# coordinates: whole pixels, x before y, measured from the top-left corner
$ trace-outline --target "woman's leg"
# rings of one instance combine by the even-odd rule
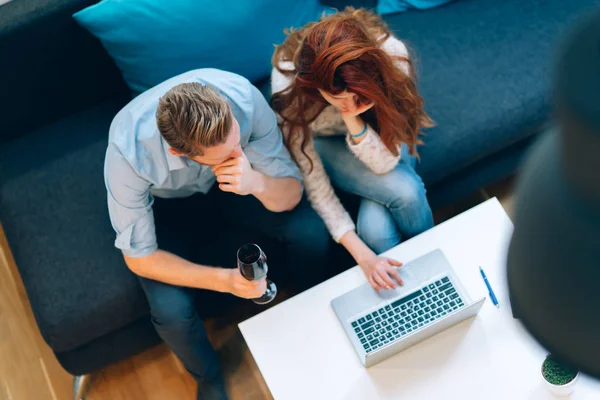
[[[375,253],[379,254],[395,246],[401,242],[402,237],[398,229],[391,213],[384,205],[362,197],[359,209],[357,225],[357,232],[359,236]]]
[[[402,238],[406,239],[414,236],[432,227],[433,223],[432,212],[426,197],[426,192],[423,182],[413,168],[414,158],[409,156],[407,150],[403,147],[401,162],[391,171],[385,174],[377,175],[370,170],[348,150],[344,138],[336,137],[329,138],[319,138],[315,140],[315,146],[321,157],[325,168],[333,184],[340,189],[372,201],[385,207],[390,213]],[[374,225],[370,230],[376,230],[378,226]]]

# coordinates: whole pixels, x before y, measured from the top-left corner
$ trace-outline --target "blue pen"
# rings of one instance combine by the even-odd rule
[[[498,308],[499,308],[499,304],[497,299],[486,276],[486,275],[481,266],[479,267],[481,275],[486,285],[491,299],[493,304]]]

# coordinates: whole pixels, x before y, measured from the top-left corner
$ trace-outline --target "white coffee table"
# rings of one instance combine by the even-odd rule
[[[497,310],[488,298],[478,316],[453,327],[368,369],[362,366],[330,306],[331,299],[365,282],[365,278],[359,267],[355,267],[240,324],[240,329],[275,400],[344,399],[406,399],[410,400],[459,399],[537,400],[554,398],[542,385],[540,367],[546,353],[511,316],[504,273],[507,249],[513,226],[498,200],[491,199],[388,251],[387,255],[406,262],[436,248],[441,248],[472,297],[489,296],[478,270],[481,264],[502,306]],[[600,399],[600,382],[581,376],[571,399],[582,400]]]

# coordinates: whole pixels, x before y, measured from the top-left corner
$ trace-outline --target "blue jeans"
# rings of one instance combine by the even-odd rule
[[[315,146],[322,160],[325,169],[333,185],[344,191],[361,197],[357,223],[357,233],[366,244],[376,253],[384,252],[404,240],[424,232],[433,226],[432,212],[427,199],[424,185],[420,177],[414,170],[416,159],[408,153],[407,145],[402,145],[401,160],[393,170],[385,174],[376,175],[351,153],[343,137],[315,138]]]
[[[293,211],[278,213],[267,211],[258,200],[251,196],[238,196],[213,190],[207,197],[213,196],[213,206],[197,205],[196,210],[215,213],[233,226],[252,230],[273,240],[273,245],[284,248],[285,259],[272,258],[269,273],[274,282],[281,284],[283,280],[283,273],[292,275],[295,282],[302,290],[326,278],[327,257],[330,240],[329,235],[322,221],[305,198]],[[213,307],[230,299],[229,295],[185,287],[174,286],[161,282],[139,277],[140,282],[148,300],[152,322],[158,334],[180,359],[187,370],[198,383],[198,399],[209,400],[222,400],[227,399],[221,374],[218,356],[210,344],[201,318],[196,307]],[[235,267],[235,251],[239,244],[233,244],[234,248],[232,254],[216,254],[224,260],[219,265]],[[208,258],[215,260],[210,248],[200,248],[200,259],[191,261],[201,262]],[[211,227],[196,226],[190,227],[180,221],[179,229],[188,230],[190,235],[194,235],[194,229],[211,229]],[[155,214],[161,211],[156,207],[158,203],[172,200],[157,199],[155,206]],[[268,256],[271,250],[262,246]],[[176,248],[163,248],[175,252]],[[157,231],[159,240],[164,237]],[[193,203],[193,199],[185,201]]]

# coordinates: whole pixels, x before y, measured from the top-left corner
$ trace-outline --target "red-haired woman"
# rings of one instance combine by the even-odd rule
[[[423,101],[416,89],[412,68],[405,45],[392,35],[383,21],[373,13],[348,8],[344,11],[323,18],[297,31],[291,31],[283,44],[278,46],[273,57],[272,88],[273,94],[271,104],[277,114],[288,148],[302,171],[307,195],[313,206],[323,219],[334,239],[345,247],[363,269],[370,283],[376,290],[393,288],[402,281],[394,267],[402,264],[394,260],[376,255],[399,243],[432,227],[433,221],[423,182],[414,170],[421,127],[431,127],[432,122],[423,109]],[[340,189],[361,197],[357,228],[333,191],[331,182]]]

